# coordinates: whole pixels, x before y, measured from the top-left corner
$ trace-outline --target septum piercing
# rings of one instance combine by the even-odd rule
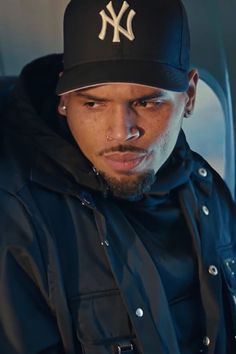
[[[140,136],[140,132],[138,128],[133,128],[132,129],[133,132],[133,129],[135,129],[136,132],[131,133],[131,137],[138,136],[136,135]],[[106,136],[106,140],[109,141],[117,140],[115,138],[110,135],[107,134]],[[131,139],[126,139],[129,140]]]
[[[107,135],[106,136],[106,140],[108,141],[112,141],[113,139],[111,136]]]

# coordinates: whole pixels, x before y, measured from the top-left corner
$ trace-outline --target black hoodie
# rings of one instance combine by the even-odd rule
[[[0,259],[0,265],[4,271],[0,285],[0,295],[3,300],[0,310],[0,340],[1,354],[79,353],[81,349],[75,336],[79,339],[85,353],[96,354],[111,353],[116,342],[131,341],[135,345],[137,353],[154,354],[194,354],[204,349],[203,338],[205,333],[210,336],[211,345],[209,354],[232,354],[227,347],[222,300],[221,278],[209,286],[207,278],[208,269],[204,264],[208,258],[217,263],[218,258],[214,241],[220,229],[230,229],[228,214],[236,212],[228,192],[223,183],[202,158],[189,149],[182,131],[171,155],[159,171],[150,191],[140,201],[124,201],[112,198],[103,179],[95,173],[90,162],[83,155],[70,133],[65,120],[57,112],[58,98],[54,93],[59,74],[62,70],[62,55],[52,55],[33,62],[23,70],[12,96],[9,108],[4,118],[4,135],[1,152],[0,204],[2,232],[10,237],[3,238]],[[206,218],[198,213],[202,203],[210,204],[216,209],[211,224],[217,230],[210,235],[204,229],[207,225]],[[190,184],[194,186],[197,197],[184,199]],[[135,305],[145,313],[143,325],[135,314]],[[40,327],[44,328],[40,342],[35,336]],[[206,169],[207,175],[202,177],[199,171],[202,167]],[[14,280],[13,286],[9,286],[9,276]],[[217,217],[224,207],[224,217]],[[174,287],[184,285],[182,292]],[[112,310],[114,321],[108,319]],[[30,310],[33,317],[30,327]],[[203,249],[198,242],[205,242]],[[190,320],[199,315],[196,322]],[[220,225],[214,223],[217,218]],[[184,241],[186,247],[180,247]],[[35,299],[40,307],[35,306]],[[9,325],[5,320],[9,317]]]

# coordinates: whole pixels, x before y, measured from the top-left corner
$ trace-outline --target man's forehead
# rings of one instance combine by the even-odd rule
[[[148,99],[160,97],[165,97],[171,94],[172,92],[161,88],[131,83],[107,83],[104,84],[93,86],[73,91],[74,95],[84,98],[94,98],[107,100],[111,97],[113,98],[118,96],[123,97],[127,99],[138,99],[142,98]]]

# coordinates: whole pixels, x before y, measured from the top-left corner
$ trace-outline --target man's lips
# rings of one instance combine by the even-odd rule
[[[106,163],[114,170],[119,171],[126,171],[131,170],[135,168],[139,165],[140,165],[147,155],[148,154],[140,153],[134,153],[128,152],[130,153],[108,153],[103,155],[103,159],[104,158]]]

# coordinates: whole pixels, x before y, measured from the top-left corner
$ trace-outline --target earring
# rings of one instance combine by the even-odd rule
[[[67,108],[64,104],[62,107],[62,110],[66,112]]]
[[[184,117],[187,118],[188,118],[192,115],[192,111],[186,110],[184,113]]]

